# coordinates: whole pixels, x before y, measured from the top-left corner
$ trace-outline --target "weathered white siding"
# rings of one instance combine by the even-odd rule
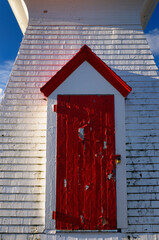
[[[46,110],[46,102],[40,92],[40,88],[80,49],[83,44],[87,44],[96,54],[124,80],[132,87],[132,91],[126,100],[126,138],[127,160],[128,226],[126,235],[120,234],[90,234],[83,235],[79,234],[71,235],[57,234],[57,237],[67,239],[70,237],[78,239],[82,238],[103,239],[107,238],[116,239],[132,234],[141,233],[141,238],[143,233],[159,233],[159,181],[158,177],[159,171],[159,129],[158,125],[159,113],[159,78],[157,75],[157,68],[155,64],[150,50],[140,25],[113,25],[109,26],[77,25],[61,26],[50,23],[44,21],[40,23],[34,19],[29,25],[21,45],[20,50],[14,65],[13,70],[6,89],[4,98],[0,106],[0,165],[1,169],[0,176],[0,231],[2,239],[8,240],[17,239],[32,239],[32,233],[41,233],[44,229],[45,206],[44,201],[45,188]],[[37,239],[55,239],[55,236],[47,237],[41,234],[41,238],[37,236]],[[142,236],[147,239],[155,239],[155,235]],[[26,236],[18,235],[14,235],[16,233],[26,233]]]

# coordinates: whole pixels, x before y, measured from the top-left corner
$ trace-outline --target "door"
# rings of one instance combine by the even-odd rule
[[[99,96],[95,95],[59,95],[57,99],[57,163],[56,198],[56,229],[67,230],[107,230],[116,229],[116,166],[114,157],[115,153],[115,137],[114,114],[114,95],[103,95]]]

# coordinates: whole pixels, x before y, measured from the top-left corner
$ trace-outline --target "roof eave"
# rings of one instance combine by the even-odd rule
[[[8,1],[13,12],[17,21],[22,32],[24,34],[28,25],[28,23],[29,17],[27,8],[25,3],[24,0],[8,0]]]
[[[144,31],[154,11],[156,6],[159,1],[157,0],[145,0],[145,1],[142,8],[141,13],[141,24]]]

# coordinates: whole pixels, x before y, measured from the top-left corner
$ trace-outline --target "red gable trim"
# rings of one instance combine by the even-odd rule
[[[87,45],[84,45],[76,55],[60,70],[40,89],[46,98],[47,97],[61,84],[62,84],[69,75],[74,71],[85,61],[86,61],[96,69],[111,85],[115,88],[125,97],[131,92],[132,88],[128,85],[113,71],[98,57],[91,50]]]

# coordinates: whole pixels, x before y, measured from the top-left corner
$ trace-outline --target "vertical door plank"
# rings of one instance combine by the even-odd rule
[[[57,115],[57,130],[58,128],[57,135],[57,139],[58,143],[57,148],[57,174],[56,197],[56,212],[57,210],[56,217],[57,215],[56,228],[58,229],[62,229],[63,227],[63,221],[61,221],[62,215],[61,215],[63,212],[63,218],[64,218],[66,202],[66,192],[64,186],[64,180],[66,177],[66,158],[65,154],[66,150],[65,146],[66,138],[66,128],[65,130],[66,115],[61,111],[59,110],[64,107],[65,107],[65,101],[61,95],[58,99],[58,103],[59,111]]]

